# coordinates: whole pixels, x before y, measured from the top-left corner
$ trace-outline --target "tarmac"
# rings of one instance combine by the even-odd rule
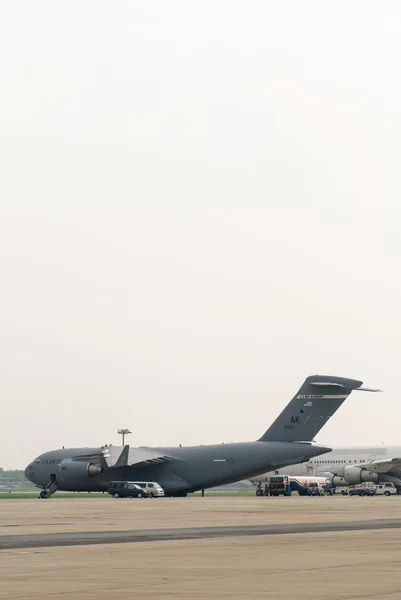
[[[107,498],[89,499],[11,500],[0,501],[0,599],[28,599],[38,597],[47,599],[90,600],[138,595],[142,598],[206,599],[210,600],[258,598],[340,600],[355,600],[365,598],[401,599],[401,497],[352,498],[348,497],[303,498],[209,497],[201,498],[177,498],[129,500]]]

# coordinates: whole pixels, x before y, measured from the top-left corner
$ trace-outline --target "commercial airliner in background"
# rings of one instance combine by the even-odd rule
[[[376,484],[390,482],[397,488],[397,492],[401,494],[401,446],[383,446],[346,447],[334,449],[323,456],[313,457],[305,462],[289,466],[278,470],[278,474],[285,474],[291,476],[321,476],[329,479],[331,487],[339,487],[371,482]],[[255,484],[261,484],[268,481],[269,476],[277,472],[272,472],[259,475],[249,479]]]
[[[127,445],[122,449],[110,446],[87,448],[58,449],[40,455],[29,464],[25,471],[26,477],[42,489],[40,498],[49,498],[56,490],[81,491],[106,491],[113,480],[125,480],[154,481],[162,486],[167,496],[184,496],[188,493],[253,477],[261,473],[306,461],[330,451],[332,449],[311,444],[316,435],[353,390],[379,391],[361,387],[363,382],[347,378],[315,375],[307,378],[298,392],[274,422],[258,441],[248,442],[187,447],[151,448],[147,447],[131,448]]]

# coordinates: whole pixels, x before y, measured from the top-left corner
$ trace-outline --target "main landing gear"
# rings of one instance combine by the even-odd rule
[[[256,492],[256,496],[260,497],[263,496],[268,496],[269,494],[269,488],[267,484],[265,485],[264,490],[261,483],[260,482],[257,486]]]

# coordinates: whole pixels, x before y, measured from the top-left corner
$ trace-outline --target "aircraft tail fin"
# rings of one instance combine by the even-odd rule
[[[117,461],[113,467],[118,467],[127,466],[128,462],[129,452],[129,445],[125,445]]]
[[[307,378],[295,396],[260,439],[259,441],[283,441],[287,442],[300,441],[308,442],[312,441],[316,435],[330,418],[338,409],[353,390],[374,391],[381,391],[361,387],[362,381],[347,378],[315,375]]]

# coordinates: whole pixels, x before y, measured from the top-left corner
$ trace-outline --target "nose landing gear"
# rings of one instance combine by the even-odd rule
[[[51,480],[44,490],[41,491],[38,498],[41,499],[45,499],[50,498],[53,493],[56,492],[59,486],[56,480]]]

